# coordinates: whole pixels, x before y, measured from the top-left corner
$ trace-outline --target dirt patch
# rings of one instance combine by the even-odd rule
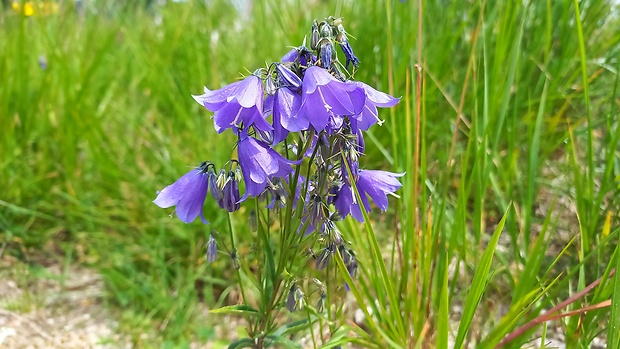
[[[115,348],[120,346],[119,337],[115,332],[117,325],[111,318],[102,303],[104,287],[100,276],[92,270],[73,266],[63,271],[57,264],[41,269],[34,275],[27,266],[13,264],[9,267],[0,265],[0,340],[0,348]]]

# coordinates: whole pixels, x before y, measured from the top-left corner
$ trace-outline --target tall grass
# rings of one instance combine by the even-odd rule
[[[363,327],[352,326],[341,341],[354,340],[377,347],[494,347],[508,334],[600,278],[600,284],[591,292],[559,311],[577,310],[611,299],[611,310],[606,306],[548,324],[562,328],[569,348],[586,347],[597,336],[606,336],[610,347],[618,348],[619,282],[607,277],[618,264],[620,167],[617,83],[619,64],[618,8],[609,1],[373,1],[281,2],[256,0],[242,15],[225,1],[170,3],[165,6],[117,8],[111,5],[78,13],[68,4],[57,15],[27,17],[3,9],[0,19],[0,226],[7,253],[27,261],[57,256],[58,249],[104,274],[110,305],[121,313],[121,327],[138,346],[180,345],[191,340],[215,340],[212,327],[219,319],[201,314],[201,301],[210,308],[236,300],[225,261],[206,268],[203,245],[211,229],[226,231],[227,221],[208,200],[205,212],[212,226],[178,225],[150,203],[158,189],[201,160],[223,161],[231,156],[218,142],[234,143],[232,138],[215,140],[210,118],[189,96],[201,92],[203,86],[218,87],[281,56],[307,34],[312,19],[342,15],[362,65],[355,78],[403,98],[398,108],[380,115],[386,124],[370,133],[367,167],[406,172],[400,196],[386,215],[370,214],[370,225],[362,226],[348,220],[341,224],[346,239],[353,241],[360,263],[359,280],[352,282],[352,296],[366,313]],[[537,335],[529,329],[506,345],[517,348]],[[244,221],[233,222],[241,240],[250,233]],[[145,339],[141,332],[156,333]]]

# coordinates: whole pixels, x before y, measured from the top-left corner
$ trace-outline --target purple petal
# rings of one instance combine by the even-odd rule
[[[283,86],[287,87],[294,91],[298,91],[301,89],[302,81],[296,74],[283,64],[277,64],[276,67],[278,74],[280,80]]]
[[[286,88],[281,88],[276,92],[274,106],[274,124],[277,117],[283,128],[289,131],[294,132],[302,131],[307,129],[309,125],[308,119],[303,116],[298,114],[302,99],[300,95]]]
[[[202,215],[202,209],[207,194],[209,181],[207,174],[197,169],[194,169],[181,177],[174,183],[164,188],[153,202],[160,207],[167,208],[176,205],[176,213],[180,220],[186,223],[190,223],[200,214],[202,221],[206,223],[206,221]]]
[[[237,88],[243,81],[238,81],[222,88],[217,90],[209,90],[206,86],[204,89],[205,94],[201,95],[193,95],[193,98],[200,104],[210,111],[214,112],[222,108],[226,103],[229,96],[235,92]]]
[[[257,196],[264,190],[267,184],[267,179],[271,176],[282,176],[286,175],[292,171],[291,164],[298,163],[286,159],[265,144],[251,137],[247,137],[238,143],[238,155],[241,168],[246,185],[246,194],[244,198],[248,195]]]
[[[385,108],[394,106],[400,102],[400,98],[396,98],[389,95],[383,92],[379,91],[368,85],[362,82],[357,81],[353,82],[364,89],[367,98],[375,105],[379,107],[383,107]]]
[[[359,173],[358,187],[362,193],[362,191],[366,193],[372,198],[374,203],[383,211],[387,210],[388,204],[387,194],[392,193],[399,189],[402,185],[397,178],[403,176],[405,173],[399,174],[384,171],[370,170],[360,170]]]
[[[281,58],[281,61],[284,63],[291,63],[295,61],[299,55],[299,52],[296,50],[298,49],[293,48],[286,54]]]
[[[263,89],[261,81],[257,76],[251,75],[246,78],[239,84],[237,89],[234,93],[235,98],[236,98],[241,106],[245,108],[251,108],[256,106],[260,110],[262,110],[263,96]]]

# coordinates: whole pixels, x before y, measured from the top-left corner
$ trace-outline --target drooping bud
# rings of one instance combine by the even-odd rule
[[[323,38],[319,43],[319,50],[320,54],[321,66],[325,69],[329,70],[331,68],[333,52],[333,47],[330,39],[326,38]]]
[[[347,269],[349,273],[349,274],[352,278],[356,278],[358,266],[357,261],[355,256],[351,250],[350,250],[347,252],[351,255],[349,263],[347,265]]]
[[[294,312],[296,309],[296,301],[295,296],[297,289],[297,285],[293,283],[290,288],[288,294],[286,303],[286,307],[290,312]]]
[[[308,218],[311,225],[316,228],[321,228],[322,224],[326,217],[325,208],[321,196],[317,194],[312,194],[308,209],[309,211]]]
[[[343,42],[340,42],[340,46],[344,54],[346,59],[345,64],[345,68],[348,69],[349,65],[349,63],[353,63],[354,67],[359,67],[360,61],[355,55],[353,52],[352,48],[350,45],[349,41],[345,39]]]
[[[257,133],[261,139],[262,140],[268,144],[272,144],[274,139],[273,132],[274,131],[266,131],[255,128],[255,129],[257,132]]]
[[[331,245],[326,246],[318,257],[316,261],[316,266],[317,270],[322,270],[326,268],[332,256],[336,250],[336,248],[334,244],[329,244]]]
[[[239,260],[237,254],[237,250],[235,249],[233,249],[230,254],[231,261],[233,266],[236,270],[238,270],[240,269],[240,265]]]
[[[336,36],[336,40],[339,44],[345,56],[346,60],[345,66],[348,70],[349,63],[353,63],[354,67],[358,67],[361,62],[354,54],[349,42],[347,38],[347,34],[344,28],[341,23],[337,25],[338,34]]]
[[[241,182],[243,179],[243,175],[240,167],[238,165],[235,169],[235,179],[237,182]]]
[[[256,232],[258,227],[258,224],[257,217],[255,209],[252,209],[249,216],[249,227],[251,232]]]
[[[320,27],[319,25],[320,37],[323,38],[327,38],[331,36],[332,34],[332,29],[330,25],[326,22],[321,22]]]
[[[209,239],[207,243],[206,259],[209,263],[213,263],[216,259],[218,255],[217,243],[212,233],[210,235]]]
[[[296,74],[283,64],[277,64],[276,67],[281,86],[287,87],[293,91],[301,91],[302,80]]]
[[[317,48],[318,43],[319,39],[319,31],[318,27],[319,27],[317,20],[316,19],[313,21],[312,28],[312,32],[311,36],[310,47],[312,50],[316,50]]]
[[[322,313],[325,311],[325,304],[327,297],[326,291],[321,290],[319,298],[317,302],[317,308],[316,306],[317,312]]]
[[[265,91],[267,94],[268,95],[274,95],[277,89],[274,80],[271,76],[268,76],[265,81]]]

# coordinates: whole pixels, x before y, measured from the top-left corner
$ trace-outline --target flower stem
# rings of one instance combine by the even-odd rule
[[[234,236],[234,232],[232,222],[231,213],[229,212],[227,216],[228,220],[229,231],[230,235],[232,251],[234,253],[236,253],[236,249],[234,240],[235,240]],[[246,301],[246,296],[244,291],[243,284],[241,276],[240,267],[238,270],[236,267],[237,276],[238,278],[240,291],[243,299],[244,304]]]

